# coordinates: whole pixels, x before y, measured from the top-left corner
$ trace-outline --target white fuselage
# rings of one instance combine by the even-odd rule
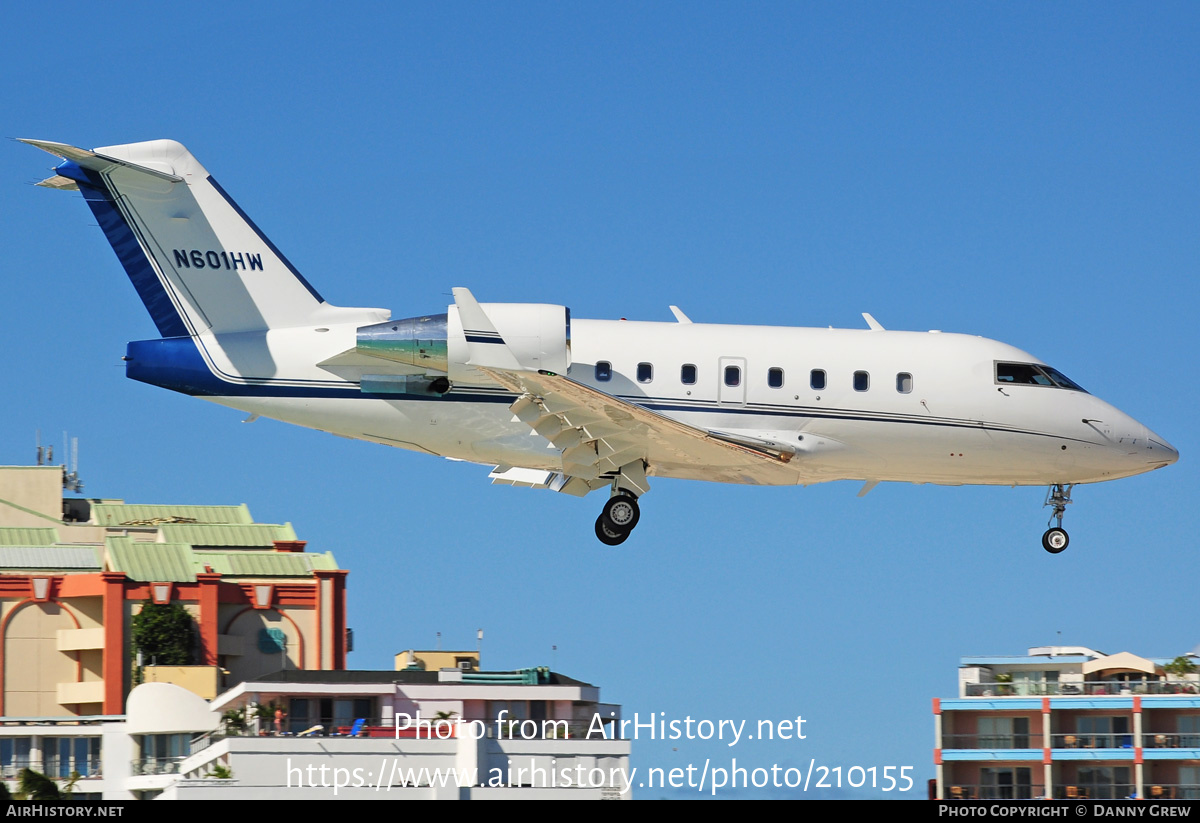
[[[570,378],[701,429],[788,442],[797,451],[790,463],[797,484],[846,479],[924,483],[1012,485],[1095,482],[1138,474],[1175,462],[1176,450],[1137,421],[1089,393],[1054,386],[1006,384],[996,380],[996,362],[1041,363],[1015,347],[980,337],[942,333],[587,320],[572,322]],[[448,395],[416,398],[231,396],[206,398],[257,414],[329,432],[473,462],[553,470],[561,469],[558,450],[513,417],[507,406],[516,398],[496,385],[457,385]],[[354,326],[267,331],[273,384],[355,387],[354,376],[313,365],[353,346]],[[225,336],[204,349],[251,380],[255,370],[237,366],[237,336]],[[703,470],[672,471],[650,465],[649,474],[706,479]],[[597,362],[610,364],[610,379],[597,381]],[[261,335],[246,344],[261,351]]]

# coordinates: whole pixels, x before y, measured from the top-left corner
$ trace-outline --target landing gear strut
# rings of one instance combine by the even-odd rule
[[[607,545],[615,546],[624,542],[637,524],[640,517],[640,511],[637,501],[637,497],[627,490],[614,485],[613,492],[596,521],[595,530],[597,537]]]
[[[1069,546],[1069,537],[1066,531],[1062,528],[1062,524],[1065,507],[1072,502],[1070,498],[1073,484],[1054,484],[1049,489],[1044,506],[1053,506],[1053,512],[1048,523],[1056,521],[1056,525],[1050,528],[1043,534],[1042,541],[1043,548],[1049,553],[1060,553]]]

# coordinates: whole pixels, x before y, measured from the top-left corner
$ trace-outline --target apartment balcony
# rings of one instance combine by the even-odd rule
[[[1134,735],[1126,733],[1068,733],[1051,735],[1051,744],[1053,749],[1080,749],[1084,750],[1099,749],[1134,749]]]
[[[66,629],[57,631],[56,647],[59,652],[96,650],[103,650],[105,646],[105,629],[101,627],[84,629]]]
[[[104,703],[104,689],[105,685],[103,681],[94,681],[67,683],[57,683],[56,700],[61,705]]]
[[[945,786],[945,799],[950,800],[958,799],[967,800],[1018,800],[1043,798],[1047,796],[1045,787],[1040,784],[1030,784],[1026,785],[1014,784],[998,785],[994,784],[988,785],[955,784]]]
[[[1192,682],[1166,682],[1158,680],[1144,681],[1088,681],[1080,683],[994,682],[968,683],[964,685],[965,697],[1019,697],[1042,696],[1107,696],[1200,694],[1200,686]]]
[[[1200,750],[1200,734],[1192,733],[1158,732],[1152,732],[1143,733],[1143,744],[1144,748],[1163,749],[1195,749]]]
[[[1200,784],[1147,784],[1145,788],[1145,798],[1152,800],[1200,800]]]
[[[1019,734],[947,734],[943,736],[943,749],[994,750],[1035,749],[1042,749],[1042,734]]]
[[[178,757],[150,757],[140,758],[131,762],[131,774],[136,776],[147,775],[161,775],[178,774],[180,770],[180,765],[187,757],[182,756]]]

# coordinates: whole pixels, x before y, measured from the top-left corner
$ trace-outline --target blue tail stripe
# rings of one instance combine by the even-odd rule
[[[162,337],[188,336],[189,332],[127,221],[116,206],[108,189],[100,175],[69,162],[74,168],[65,170],[68,176],[79,184],[79,188]],[[61,166],[57,170],[62,175],[65,169]]]

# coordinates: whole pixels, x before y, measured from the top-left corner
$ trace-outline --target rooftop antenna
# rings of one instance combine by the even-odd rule
[[[83,492],[83,484],[79,477],[78,466],[78,438],[70,438],[70,445],[71,465],[69,471],[67,465],[63,464],[63,490],[79,493]],[[63,431],[64,451],[66,451],[68,441],[67,432]],[[48,464],[51,458],[47,457]]]

